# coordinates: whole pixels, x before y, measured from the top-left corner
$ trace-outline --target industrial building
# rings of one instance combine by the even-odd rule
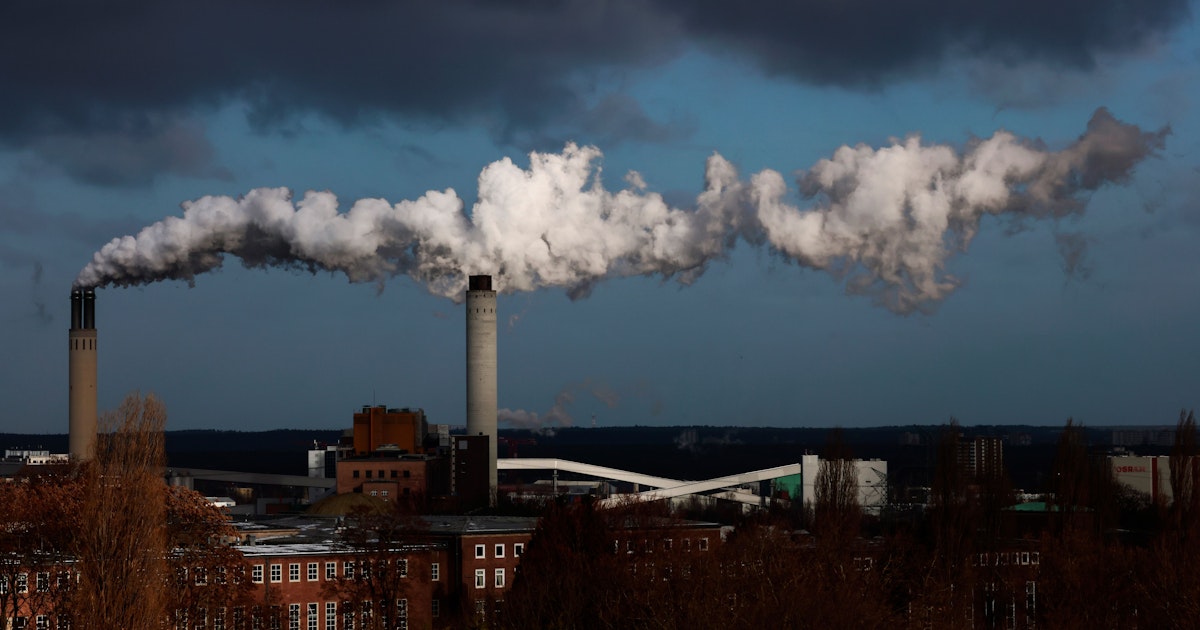
[[[1172,490],[1170,482],[1170,457],[1164,456],[1113,455],[1109,457],[1115,481],[1150,498],[1152,503],[1167,505],[1172,499]]]

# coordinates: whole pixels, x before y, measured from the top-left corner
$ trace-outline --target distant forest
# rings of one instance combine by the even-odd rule
[[[823,453],[833,430],[828,428],[735,427],[694,426],[636,427],[567,427],[541,431],[500,429],[500,457],[556,457],[673,478],[699,479],[794,463],[805,453]],[[168,464],[174,466],[289,474],[306,474],[306,451],[315,445],[335,444],[343,430],[282,430],[262,431],[183,430],[165,432]],[[853,457],[887,460],[892,487],[929,486],[935,458],[935,447],[942,425],[842,428],[840,439]],[[1005,465],[1014,487],[1036,492],[1043,490],[1062,426],[960,426],[964,437],[993,436],[1005,439]],[[6,449],[44,449],[53,452],[67,452],[66,434],[22,434],[0,433],[0,446]],[[1112,445],[1113,427],[1086,427],[1084,431],[1088,445],[1094,450],[1108,450]],[[1166,454],[1171,446],[1150,444],[1135,447],[1138,454]]]

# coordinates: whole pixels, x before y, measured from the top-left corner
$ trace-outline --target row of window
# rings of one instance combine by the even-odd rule
[[[355,579],[359,576],[366,576],[371,569],[371,563],[356,567],[356,562],[346,561],[342,563],[342,577],[348,579]],[[315,562],[307,563],[303,581],[314,582],[321,580],[321,563]],[[331,581],[338,578],[338,562],[328,561],[324,563],[324,580]],[[270,583],[279,583],[283,582],[283,564],[269,564]],[[288,563],[288,582],[301,582],[301,563]],[[251,570],[252,583],[261,584],[264,580],[264,564],[254,564]],[[408,577],[408,559],[396,559],[395,561],[400,577]],[[431,563],[431,579],[437,582],[440,578],[440,568],[439,563]]]
[[[503,568],[496,568],[494,571],[494,580],[493,584],[495,588],[504,588],[506,580],[506,570]],[[475,588],[478,589],[486,588],[487,573],[487,569],[475,569]]]
[[[35,626],[36,630],[51,630],[50,617],[46,615],[35,615]],[[23,630],[28,628],[28,618],[23,616],[19,616],[11,619],[14,630]],[[70,624],[66,618],[62,617],[57,620],[56,630],[69,630]],[[4,621],[4,617],[0,617],[0,624]]]
[[[493,558],[500,559],[505,558],[506,546],[504,543],[497,543],[493,545]],[[474,557],[477,559],[487,559],[487,545],[483,544],[475,544]],[[523,553],[524,547],[524,543],[513,543],[513,557],[520,557]]]
[[[321,630],[323,621],[324,630],[337,630],[339,616],[343,621],[343,629],[353,630],[360,619],[364,628],[368,627],[376,612],[381,613],[386,628],[407,629],[409,612],[407,598],[396,599],[393,624],[389,618],[393,612],[388,610],[378,611],[373,601],[363,601],[360,608],[351,606],[349,602],[325,602],[323,606],[319,603],[293,603],[287,605],[287,616],[288,630]],[[214,630],[227,630],[226,623],[229,611],[222,606],[211,619],[205,609],[201,608],[193,619],[189,619],[188,611],[176,610],[174,617],[176,630],[206,629],[210,627]],[[261,630],[264,624],[262,609],[256,606],[250,618],[250,629]],[[245,628],[245,610],[239,607],[232,609],[233,628]],[[49,618],[38,615],[36,628],[49,630]],[[440,600],[431,601],[431,612],[433,617],[440,616]],[[279,629],[279,617],[273,614],[268,616],[269,628]],[[19,617],[15,628],[26,628],[24,621]],[[67,626],[60,622],[59,629],[67,630]],[[272,611],[281,611],[279,607],[272,607]]]
[[[972,559],[972,566],[979,566],[1026,565],[1040,565],[1040,552],[1008,552],[988,553],[984,552],[978,554],[978,557]]]
[[[356,479],[360,477],[360,473],[365,473],[365,479],[372,479],[373,469],[368,469],[362,470],[356,469],[352,471],[352,477]],[[398,474],[402,472],[402,478],[411,478],[411,471],[409,470],[398,471],[393,469],[394,470],[390,470],[390,477],[393,479],[397,479],[400,475]],[[379,469],[377,477],[379,479],[385,479],[385,470]]]
[[[625,542],[625,549],[627,553],[631,553],[639,552],[648,554],[654,551],[655,545],[653,540],[644,539],[637,541],[628,538]],[[709,550],[709,539],[705,537],[695,539],[695,546],[699,551],[704,552]],[[674,541],[670,538],[665,538],[661,540],[663,551],[669,552],[673,550],[674,546]],[[686,538],[682,540],[682,547],[683,551],[688,552],[692,551],[693,545],[693,539]],[[620,540],[613,540],[613,550],[615,554],[620,551],[621,545]]]
[[[35,574],[35,590],[40,593],[48,592],[50,589],[51,581],[49,572],[39,572]],[[17,574],[15,581],[15,586],[16,592],[24,594],[29,592],[29,574],[24,572]],[[71,577],[69,573],[60,571],[57,575],[57,587],[61,589],[68,588]],[[6,595],[9,591],[9,576],[0,576],[0,595]]]
[[[371,569],[371,564],[365,564],[356,568],[354,562],[342,562],[342,576],[353,580],[357,576],[366,576]],[[320,582],[320,563],[311,562],[306,565],[305,582]],[[252,565],[250,572],[251,581],[257,584],[263,584],[263,564]],[[288,563],[288,582],[300,582],[300,563]],[[283,564],[270,564],[271,582],[277,583],[283,581]],[[337,562],[325,562],[325,581],[337,580]],[[395,561],[401,577],[408,577],[408,558],[402,558]],[[431,577],[434,582],[438,580],[440,572],[438,564],[434,562],[431,566]]]

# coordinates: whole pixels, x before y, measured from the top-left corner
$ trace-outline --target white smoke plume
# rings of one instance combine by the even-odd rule
[[[169,279],[194,280],[195,276],[220,266],[228,253],[250,267],[276,265],[342,272],[353,282],[379,282],[406,274],[439,295],[461,300],[469,274],[491,274],[505,293],[560,286],[573,297],[585,296],[596,282],[615,277],[654,274],[688,284],[702,275],[710,261],[723,259],[738,240],[767,246],[795,263],[848,276],[847,291],[870,294],[892,311],[906,313],[938,303],[959,284],[944,268],[948,257],[969,244],[985,214],[1054,218],[1083,211],[1088,191],[1127,180],[1139,161],[1163,148],[1168,128],[1151,133],[1118,121],[1103,107],[1094,113],[1084,134],[1063,150],[1053,151],[1004,131],[970,142],[961,153],[950,146],[925,144],[915,135],[881,148],[844,146],[800,176],[799,190],[809,207],[802,208],[786,201],[788,188],[781,173],[768,169],[743,180],[732,164],[716,153],[707,160],[704,188],[691,209],[671,208],[658,193],[646,191],[641,174],[629,173],[624,190],[607,191],[601,182],[600,150],[568,144],[561,153],[532,153],[526,170],[506,158],[486,166],[478,178],[478,200],[469,215],[454,190],[432,191],[413,201],[359,200],[343,214],[333,193],[309,191],[296,203],[288,189],[257,188],[240,198],[210,196],[183,203],[183,217],[169,217],[105,245],[77,277],[76,286],[134,285]]]
[[[587,379],[581,382],[568,384],[556,396],[553,406],[544,414],[523,410],[499,409],[497,413],[497,422],[510,428],[546,431],[552,431],[556,428],[573,426],[574,420],[568,410],[581,392],[589,394],[610,408],[614,408],[619,401],[619,395],[604,382]]]

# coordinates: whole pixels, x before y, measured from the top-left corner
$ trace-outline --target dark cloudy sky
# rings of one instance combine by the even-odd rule
[[[1006,180],[1019,200],[966,226],[953,218],[943,240],[870,241],[878,259],[808,240],[794,250],[767,231],[735,226],[706,264],[648,272],[625,259],[599,276],[502,296],[500,403],[514,418],[597,424],[869,425],[942,422],[1059,424],[1069,416],[1093,424],[1167,424],[1200,396],[1200,238],[1200,40],[1191,3],[1172,0],[735,2],[718,1],[438,2],[276,0],[10,0],[0,13],[0,431],[65,431],[67,295],[75,276],[107,242],[182,211],[181,202],[269,187],[333,192],[346,212],[356,199],[418,200],[428,191],[454,190],[472,215],[482,169],[506,156],[532,180],[529,152],[560,155],[569,142],[596,147],[588,182],[660,197],[672,208],[691,213],[704,205],[706,161],[716,153],[746,182],[770,168],[788,186],[780,199],[800,213],[848,202],[866,176],[821,183],[822,160],[921,138],[913,147],[944,145],[957,160],[1003,129],[1021,148],[1069,156],[1039,169],[1056,179]],[[362,404],[424,407],[433,422],[460,424],[463,414],[463,308],[409,273],[355,283],[339,272],[244,267],[230,255],[219,270],[194,277],[99,291],[100,404],[111,409],[128,391],[157,392],[168,404],[171,428],[342,427]],[[498,213],[495,232],[548,221],[580,251],[601,235],[544,202],[541,216]],[[949,290],[924,290],[903,265],[901,290],[889,281],[895,249],[940,252],[929,273]],[[1067,197],[1038,202],[1042,184]],[[865,232],[876,220],[857,216]]]

